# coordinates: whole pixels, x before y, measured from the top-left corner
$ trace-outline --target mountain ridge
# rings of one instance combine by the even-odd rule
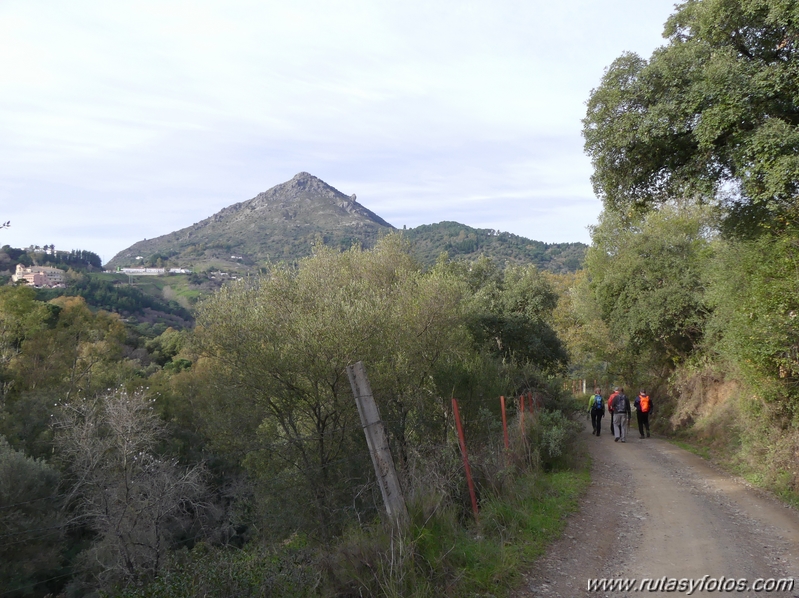
[[[158,237],[140,241],[119,252],[105,265],[106,269],[134,265],[158,265],[183,266],[200,269],[250,270],[271,261],[294,261],[311,254],[313,245],[320,242],[345,250],[356,243],[368,248],[374,245],[380,236],[398,229],[358,202],[355,193],[349,196],[307,172],[300,172],[288,181],[274,186],[250,199],[230,205],[197,223]],[[454,222],[445,222],[403,230],[421,263],[430,265],[443,250],[458,258],[476,257],[481,253],[497,259],[519,263],[531,262],[554,271],[572,271],[581,265],[586,245],[579,243],[548,244],[489,229],[478,229]]]

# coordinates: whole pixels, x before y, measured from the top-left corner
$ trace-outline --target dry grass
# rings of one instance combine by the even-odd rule
[[[688,448],[756,485],[775,493],[788,502],[799,504],[799,431],[796,425],[799,421],[787,401],[767,400],[769,389],[753,387],[736,379],[729,379],[707,367],[701,371],[680,372],[672,378],[671,387],[673,396],[668,407],[669,416],[666,422],[659,422],[660,430],[687,444]]]

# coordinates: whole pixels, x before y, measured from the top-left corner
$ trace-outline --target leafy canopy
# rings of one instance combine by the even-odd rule
[[[712,212],[704,207],[685,208],[669,204],[625,225],[614,212],[604,212],[599,225],[592,230],[593,244],[587,255],[588,288],[583,287],[593,298],[597,315],[605,324],[609,335],[618,345],[609,357],[618,373],[632,380],[641,367],[670,370],[673,365],[687,358],[700,344],[708,311],[705,300],[705,267],[712,254]]]
[[[727,225],[740,232],[761,228],[781,228],[796,212],[795,200],[799,183],[799,4],[794,0],[690,0],[679,5],[664,29],[668,43],[654,52],[649,61],[629,52],[620,57],[607,69],[599,87],[592,92],[584,121],[585,148],[594,163],[593,188],[609,209],[625,214],[662,203],[673,197],[692,197],[726,206]]]

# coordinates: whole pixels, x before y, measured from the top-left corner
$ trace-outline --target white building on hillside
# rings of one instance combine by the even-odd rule
[[[52,287],[64,284],[65,280],[64,271],[58,268],[42,266],[36,266],[26,267],[19,263],[16,268],[16,272],[12,277],[13,282],[24,280],[32,286],[39,287]]]
[[[128,268],[124,267],[117,269],[117,272],[130,275],[161,275],[169,273],[172,274],[188,274],[192,272],[191,270],[179,268],[173,268],[169,269],[161,268],[145,268],[141,267],[137,268]]]

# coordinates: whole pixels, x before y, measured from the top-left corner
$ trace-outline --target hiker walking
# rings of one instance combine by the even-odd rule
[[[618,386],[614,388],[614,392],[608,397],[607,405],[609,414],[610,422],[610,432],[615,438],[614,413],[614,399],[618,396],[620,389]]]
[[[595,390],[595,394],[590,397],[589,402],[589,410],[593,429],[592,434],[599,436],[601,431],[601,422],[603,415],[604,417],[605,410],[603,398],[601,395],[601,389],[597,387]]]
[[[624,393],[623,388],[619,388],[618,394],[613,399],[613,415],[615,431],[615,442],[619,441],[626,442],[626,434],[629,421],[631,414],[631,410],[630,401]]]
[[[640,438],[644,440],[644,428],[646,428],[646,438],[650,438],[649,415],[651,413],[653,406],[652,400],[648,395],[645,390],[640,390],[639,394],[636,398],[634,404],[636,411]]]

